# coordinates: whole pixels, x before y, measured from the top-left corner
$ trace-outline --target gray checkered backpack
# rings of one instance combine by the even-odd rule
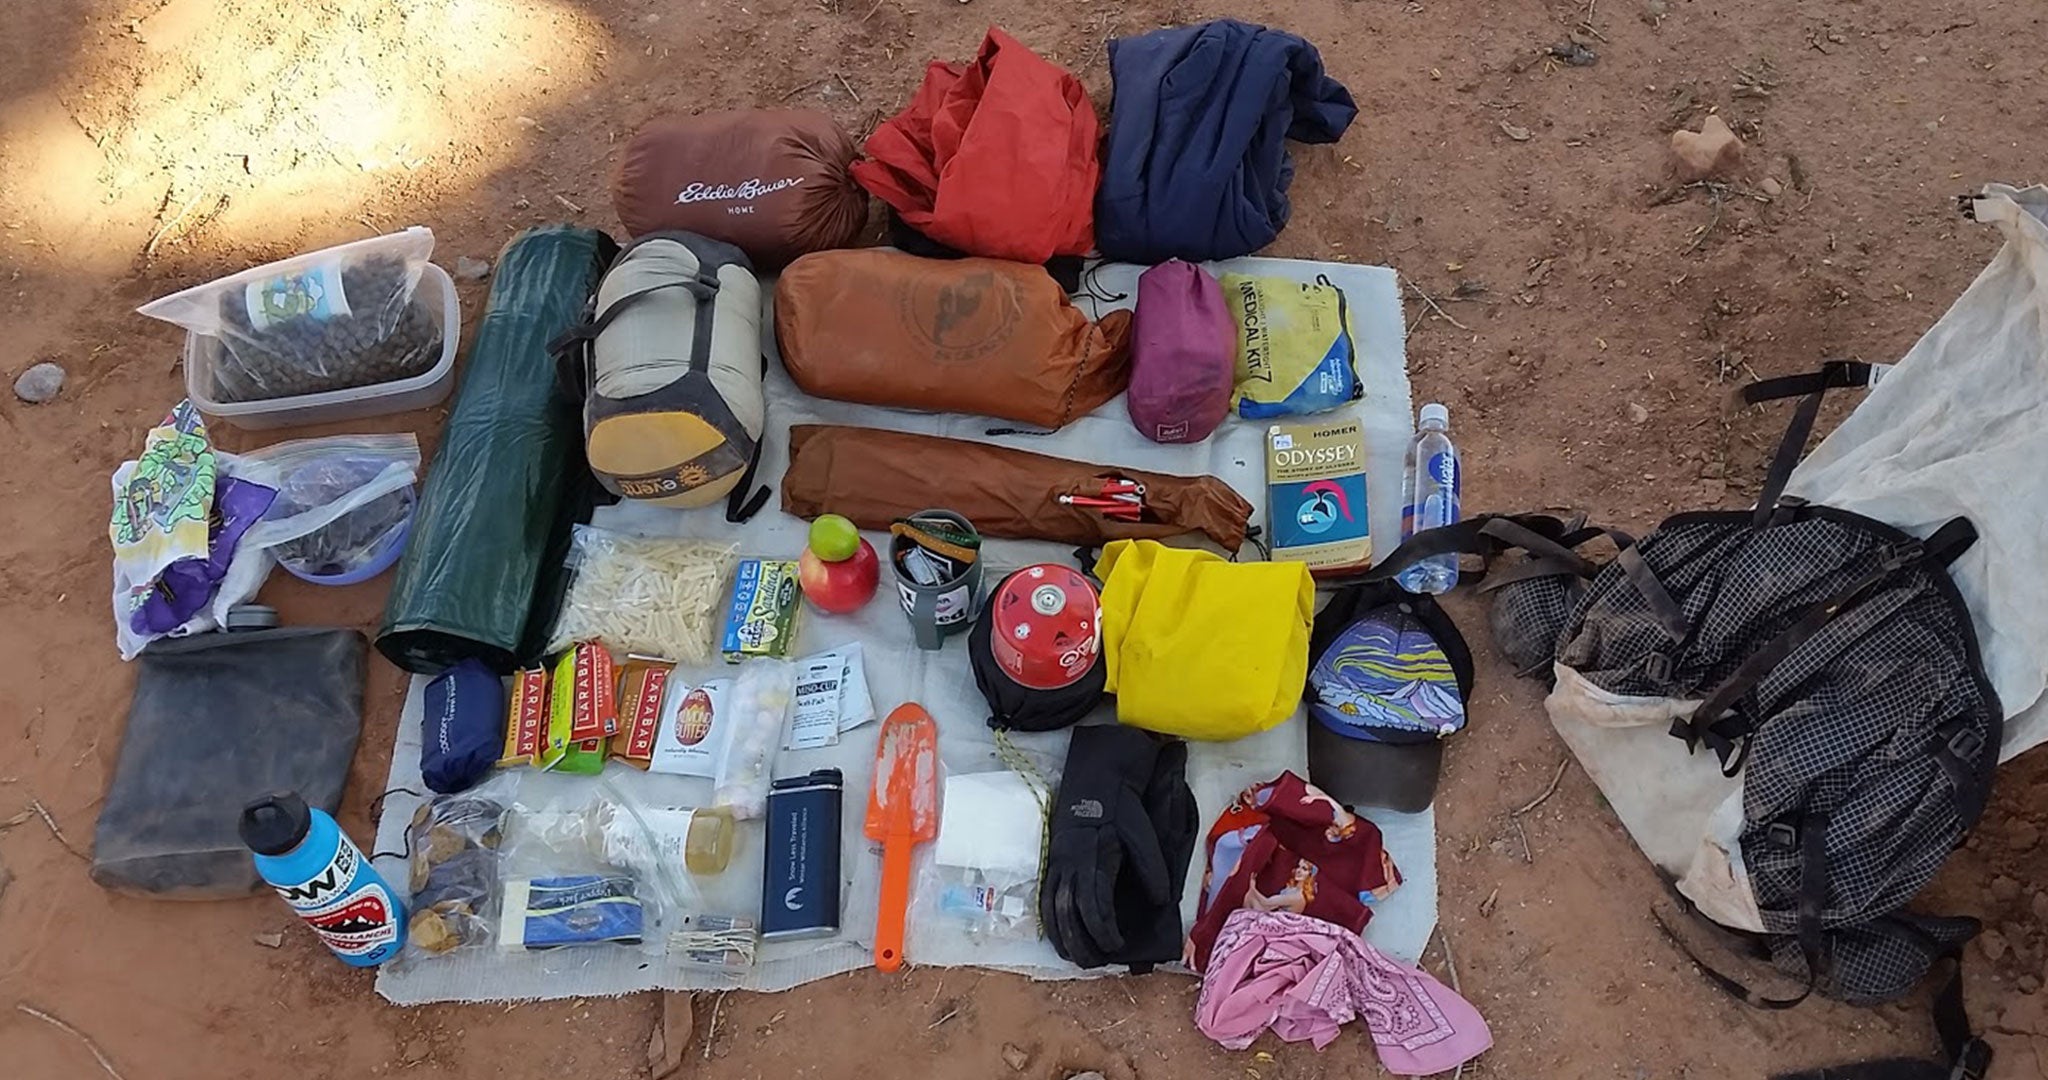
[[[1977,931],[1975,919],[1926,917],[1904,910],[1983,812],[2000,744],[2003,713],[1981,663],[1973,625],[1946,567],[1977,535],[1960,517],[1919,539],[1870,518],[1781,496],[1828,388],[1868,385],[1872,365],[1833,362],[1818,373],[1764,381],[1745,388],[1746,401],[1803,396],[1753,511],[1681,513],[1640,539],[1539,514],[1481,517],[1416,537],[1388,558],[1394,565],[1443,550],[1483,555],[1495,642],[1518,668],[1554,679],[1546,707],[1554,725],[1642,848],[1693,910],[1741,936],[1805,989],[1793,996],[1765,997],[1702,961],[1707,976],[1757,1006],[1789,1008],[1814,991],[1849,1003],[1877,1003],[1905,995]],[[1978,1076],[1990,1053],[1963,1018],[1959,979],[1952,977],[1935,1004],[1950,1063],[1930,1076]],[[1828,1071],[1828,1077],[1922,1075],[1894,1061],[1875,1071]]]

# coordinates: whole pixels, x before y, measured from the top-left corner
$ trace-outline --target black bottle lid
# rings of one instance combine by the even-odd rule
[[[247,804],[242,811],[239,824],[240,836],[245,845],[257,854],[269,856],[282,856],[294,850],[307,836],[311,823],[310,809],[300,795],[293,791],[273,792]]]
[[[821,768],[804,775],[774,780],[771,784],[771,790],[788,790],[822,786],[843,787],[843,772],[836,768]]]

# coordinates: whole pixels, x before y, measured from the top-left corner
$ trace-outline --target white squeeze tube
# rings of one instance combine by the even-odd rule
[[[762,818],[772,779],[772,763],[781,743],[785,721],[793,700],[797,666],[779,659],[760,657],[743,664],[730,694],[729,715],[718,722],[729,726],[714,772],[713,805],[728,807],[738,820]]]

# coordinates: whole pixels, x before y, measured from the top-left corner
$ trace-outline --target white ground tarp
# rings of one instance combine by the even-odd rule
[[[1049,437],[987,440],[985,418],[884,409],[811,399],[797,391],[771,355],[767,384],[771,434],[799,423],[840,423],[1007,443],[1041,453],[1171,473],[1219,475],[1264,512],[1263,427],[1234,419],[1201,445],[1164,447],[1141,438],[1129,423],[1121,397]],[[618,948],[527,953],[487,949],[381,970],[377,989],[395,1003],[522,1000],[620,994],[649,989],[730,988],[729,979]],[[880,598],[852,617],[826,618],[807,613],[800,630],[799,655],[859,640],[878,714],[906,700],[921,701],[939,722],[943,763],[952,775],[1002,769],[966,657],[964,635],[951,638],[939,653],[917,651],[899,610]],[[1346,291],[1367,395],[1353,407],[1366,432],[1371,530],[1383,555],[1398,535],[1401,459],[1412,422],[1396,274],[1384,268],[1248,258],[1213,267],[1311,280],[1322,274]],[[739,987],[772,992],[868,965],[880,862],[861,831],[877,725],[848,732],[836,747],[780,753],[774,766],[777,777],[837,766],[845,772],[843,934],[837,939],[767,944]],[[1366,936],[1387,953],[1413,961],[1420,955],[1435,924],[1437,910],[1434,814],[1373,813],[1407,881],[1377,912]],[[1238,790],[1288,769],[1306,775],[1303,713],[1270,732],[1233,743],[1192,745],[1188,772],[1205,830]],[[601,510],[598,524],[654,535],[737,537],[743,553],[790,557],[803,546],[807,524],[777,511],[774,503],[743,527],[726,525],[719,510],[676,512],[633,506]],[[1087,977],[1042,942],[973,937],[913,913],[905,951],[912,964],[989,966],[1045,978]],[[742,827],[739,852],[725,873],[697,880],[710,910],[757,915],[761,889],[760,826]],[[710,781],[640,773],[613,765],[608,775],[651,801],[697,806],[708,800]],[[419,789],[419,679],[401,720],[387,787]],[[1071,549],[1042,542],[992,541],[986,548],[989,584],[1018,565],[1071,559]],[[1092,315],[1132,304],[1139,267],[1110,263],[1090,273],[1092,290],[1121,301],[1080,301]],[[396,793],[386,799],[376,849],[396,851],[418,800]],[[1068,736],[1061,732],[1013,737],[1047,775],[1057,774]],[[787,465],[786,441],[770,434],[760,466],[760,482],[776,485]],[[1182,904],[1191,923],[1201,875],[1199,848]],[[590,779],[529,774],[534,785],[591,785]],[[394,859],[383,869],[403,874]]]

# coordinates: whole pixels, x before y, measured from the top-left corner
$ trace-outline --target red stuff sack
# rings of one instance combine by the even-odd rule
[[[903,111],[880,126],[865,143],[867,159],[851,165],[854,180],[897,212],[905,223],[935,241],[972,255],[1040,264],[1055,255],[1084,255],[1093,247],[1093,200],[1099,177],[1099,120],[1082,84],[1072,74],[1042,58],[999,29],[991,28],[972,64],[932,62],[920,89]]]

